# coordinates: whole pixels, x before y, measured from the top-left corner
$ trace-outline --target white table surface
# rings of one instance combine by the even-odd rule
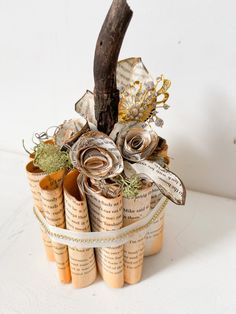
[[[77,290],[70,285],[63,285],[58,282],[55,264],[48,262],[45,258],[38,225],[32,212],[32,200],[24,172],[25,156],[1,152],[0,157],[1,189],[0,234],[0,314],[14,313],[27,314],[47,313],[54,314],[78,313],[82,314],[105,313],[163,314],[167,313],[180,314],[236,314],[236,201],[189,191],[187,195],[187,203],[185,207],[180,207],[169,204],[166,212],[165,235],[164,247],[160,254],[152,257],[145,258],[143,280],[138,284],[117,290],[109,288],[100,278],[91,286],[83,289]]]

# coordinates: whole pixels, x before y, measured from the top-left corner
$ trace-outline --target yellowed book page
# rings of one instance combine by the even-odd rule
[[[107,231],[116,230],[121,228],[123,223],[123,211],[122,196],[120,195],[114,198],[107,198],[92,191],[87,189],[87,198],[89,209],[89,213],[91,221],[92,229],[94,231]],[[124,284],[123,254],[123,245],[117,247],[111,248],[96,248],[96,256],[98,268],[101,275],[103,279],[110,287],[115,288],[121,288]]]
[[[42,214],[44,216],[45,216],[43,210],[39,185],[39,182],[46,174],[39,169],[39,168],[34,166],[33,161],[30,161],[26,166],[26,171],[28,180],[32,194],[34,203],[34,206],[38,208]],[[42,237],[45,248],[46,254],[49,261],[55,261],[52,245],[51,241],[43,229],[41,228]]]
[[[79,173],[78,170],[72,170],[65,176],[64,181],[64,192],[65,206],[66,224],[66,228],[70,230],[82,232],[90,232],[90,227],[89,218],[87,205],[86,198],[82,191],[78,188],[77,179]],[[97,275],[96,264],[95,258],[94,249],[90,248],[84,249],[80,249],[69,247],[69,252],[70,266],[72,279],[72,283],[75,288],[82,288],[87,286],[91,284],[95,281]]]
[[[117,67],[116,73],[117,87],[120,90],[125,87],[129,84],[136,81],[147,82],[153,81],[152,77],[150,75],[142,62],[141,58],[137,58],[133,57],[131,58],[125,59],[118,62]]]
[[[145,239],[145,245],[144,256],[148,256],[153,255],[159,253],[162,248],[163,242],[164,221],[164,212],[163,210],[157,219],[156,219],[154,223],[149,226]],[[162,197],[163,196],[155,184],[153,187],[151,201],[151,210],[156,206]]]
[[[58,170],[60,171],[51,174],[43,178],[40,182],[41,195],[43,208],[47,222],[53,226],[65,228],[65,218],[64,205],[62,185],[62,181],[64,174],[64,170]],[[59,276],[60,281],[63,283],[70,283],[71,279],[69,260],[68,250],[66,245],[64,245],[53,242],[53,248]]]
[[[124,246],[124,278],[126,283],[133,284],[137,283],[141,279],[143,266],[145,237],[144,235],[127,242]],[[151,185],[139,191],[138,195],[133,198],[129,198],[123,197],[124,213],[123,219],[124,227],[146,216],[150,210],[150,203],[151,201],[152,187]]]

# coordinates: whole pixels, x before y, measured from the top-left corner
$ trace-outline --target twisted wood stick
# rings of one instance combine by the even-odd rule
[[[94,61],[94,76],[95,86],[94,90],[95,104],[95,115],[97,122],[98,130],[108,134],[110,133],[114,125],[118,119],[118,114],[119,92],[116,85],[116,68],[121,45],[133,13],[125,0],[113,0],[112,4],[105,19],[97,40]]]

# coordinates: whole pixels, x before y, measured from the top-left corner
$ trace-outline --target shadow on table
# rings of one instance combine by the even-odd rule
[[[213,246],[219,245],[219,255],[222,247],[220,243],[233,232],[236,232],[236,222],[235,201],[198,193],[188,192],[186,206],[182,207],[175,206],[169,203],[166,212],[164,239],[163,250],[157,255],[149,257],[145,257],[144,263],[143,280],[154,274],[183,261],[189,258],[197,258],[205,251],[209,252]],[[222,132],[222,124],[227,125],[227,120],[231,114],[233,115],[231,104],[224,93],[216,92],[214,89],[205,95],[204,103],[205,111],[204,120],[206,133],[201,145],[194,147],[191,138],[191,134],[199,134],[203,138],[202,132],[199,133],[198,126],[193,117],[193,129],[190,135],[186,131],[186,137],[183,139],[178,138],[175,143],[171,144],[170,155],[174,157],[172,164],[172,170],[180,176],[186,186],[196,189],[200,186],[205,191],[209,193],[217,193],[222,186],[222,195],[227,189],[227,185],[235,168],[230,172],[230,167],[235,151],[235,146],[232,139],[226,139],[227,132]],[[229,186],[229,195],[232,195],[232,186]],[[232,142],[232,146],[227,145],[223,146],[225,142],[230,143]],[[223,105],[224,109],[220,114],[218,108],[222,108]],[[216,166],[220,164],[223,168],[221,170]]]
[[[215,255],[216,245],[220,255],[225,253],[223,250],[226,237],[232,237],[232,233],[236,234],[236,213],[235,209],[236,201],[232,200],[189,191],[186,207],[176,208],[176,206],[169,204],[166,211],[164,235],[164,243],[162,251],[158,254],[150,257],[145,257],[144,262],[143,279],[146,279],[156,273],[161,272],[167,268],[174,266],[178,263],[184,262],[188,259],[197,260],[203,256],[208,256],[213,249]]]

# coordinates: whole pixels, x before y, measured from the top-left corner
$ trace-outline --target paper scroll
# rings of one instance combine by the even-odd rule
[[[145,243],[144,256],[148,256],[153,255],[159,253],[162,247],[163,241],[163,237],[164,217],[164,211],[161,212],[161,213],[155,221],[149,227],[147,231],[145,239]],[[153,187],[151,199],[151,210],[159,203],[163,195],[161,193],[158,188],[154,185],[153,186]]]
[[[64,179],[64,192],[65,206],[66,224],[66,228],[70,230],[82,232],[86,232],[90,231],[90,226],[87,205],[85,196],[82,192],[78,187],[77,182],[77,177],[79,173],[77,170],[73,170],[67,174]],[[77,249],[72,247],[68,247],[69,252],[70,266],[72,279],[72,283],[75,288],[81,288],[85,287],[89,285],[95,281],[97,275],[95,257],[93,248],[81,249]]]
[[[62,169],[45,177],[41,180],[39,184],[41,191],[41,196],[43,208],[45,215],[45,217],[49,224],[61,228],[65,228],[65,221],[64,204],[62,186],[62,180],[65,173],[65,169]],[[69,283],[71,279],[69,260],[67,246],[56,243],[53,242],[53,248],[55,259],[57,266],[59,278],[62,283]]]
[[[86,190],[92,229],[94,231],[107,231],[116,230],[121,228],[123,223],[123,211],[122,196],[118,195],[117,197],[111,198],[105,197],[97,192],[90,186],[88,177],[84,182],[85,192]],[[103,279],[110,287],[115,288],[121,288],[124,284],[123,252],[123,244],[117,247],[107,248],[96,248],[96,257],[99,271]]]
[[[46,174],[39,169],[39,168],[34,166],[33,161],[30,161],[26,166],[26,171],[28,180],[32,194],[34,203],[34,206],[38,208],[42,214],[44,216],[45,216],[43,210],[39,185],[39,182]],[[51,241],[43,229],[41,228],[43,242],[44,242],[45,249],[47,257],[49,261],[53,261],[55,260]]]
[[[124,276],[125,282],[130,284],[134,284],[141,280],[143,265],[144,252],[145,234],[135,239],[133,239],[124,245]],[[130,198],[123,197],[124,213],[124,221],[123,219],[124,227],[146,216],[150,210],[150,206],[152,190],[152,185],[150,182],[146,182],[146,186],[141,189],[136,197]]]

